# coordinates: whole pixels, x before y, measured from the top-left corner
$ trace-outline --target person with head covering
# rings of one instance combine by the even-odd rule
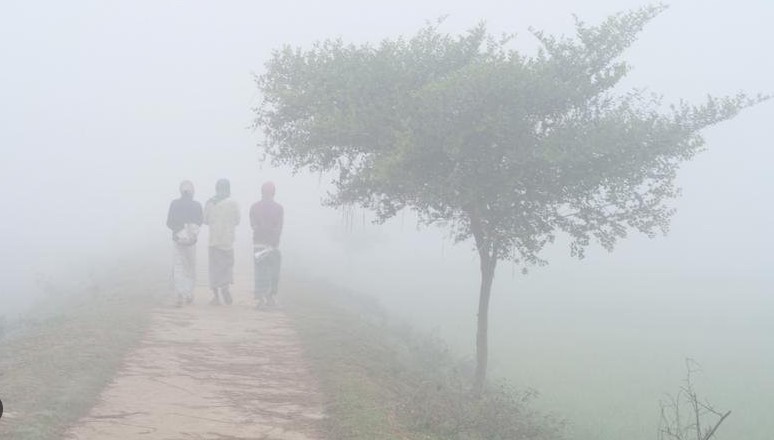
[[[278,248],[283,227],[284,217],[284,208],[274,200],[276,188],[272,182],[266,182],[262,185],[261,192],[262,196],[261,200],[253,204],[250,210],[250,220],[253,231],[254,257],[254,292],[259,308],[265,304],[272,305],[276,302],[273,297],[277,294],[281,261],[281,255]]]
[[[201,204],[193,199],[194,193],[194,185],[188,180],[181,182],[179,188],[181,196],[171,202],[169,209],[166,223],[172,234],[174,258],[173,275],[173,280],[177,301],[177,306],[181,307],[185,303],[192,304],[196,277],[196,246],[199,230],[203,220],[203,216]]]
[[[213,292],[213,298],[211,304],[216,305],[220,304],[221,297],[226,304],[232,304],[232,297],[229,289],[233,281],[234,250],[235,230],[240,221],[240,215],[238,203],[230,197],[230,182],[226,179],[219,179],[216,184],[216,195],[206,203],[204,214],[204,223],[209,226],[209,275],[210,287]]]

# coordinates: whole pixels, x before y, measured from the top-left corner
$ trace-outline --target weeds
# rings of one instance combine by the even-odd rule
[[[550,440],[562,438],[563,424],[556,419],[542,415],[531,409],[530,401],[535,397],[534,391],[519,391],[506,384],[492,384],[478,398],[470,393],[472,385],[464,361],[457,359],[439,339],[416,332],[406,325],[394,323],[374,300],[316,281],[289,286],[288,304],[313,367],[320,379],[323,390],[329,400],[328,437],[337,439],[474,440]]]
[[[121,363],[126,352],[138,342],[148,322],[148,311],[154,304],[153,297],[162,284],[163,276],[144,267],[132,266],[104,272],[104,283],[108,288],[96,293],[91,289],[78,288],[74,291],[61,288],[51,281],[46,285],[53,286],[44,297],[44,301],[16,322],[0,345],[0,389],[6,413],[0,422],[0,439],[60,439],[66,427],[90,409],[99,394]]]
[[[714,439],[718,429],[731,413],[731,411],[719,411],[711,404],[698,396],[691,377],[700,371],[699,365],[691,359],[686,359],[687,374],[683,385],[675,396],[669,396],[667,401],[661,403],[661,419],[658,440],[709,440]]]

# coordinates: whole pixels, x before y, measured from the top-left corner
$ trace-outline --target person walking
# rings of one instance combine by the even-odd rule
[[[203,220],[202,205],[193,199],[194,189],[192,182],[185,180],[179,185],[180,197],[171,202],[168,212],[166,226],[172,231],[173,249],[173,281],[177,300],[176,304],[179,308],[185,303],[192,304],[196,278],[196,246],[198,235]]]
[[[276,304],[273,296],[277,295],[281,262],[281,253],[278,249],[284,221],[284,208],[274,200],[276,188],[273,182],[265,182],[261,188],[261,200],[253,204],[250,210],[250,220],[253,231],[254,259],[254,292],[258,309],[265,304],[272,305]]]
[[[232,304],[232,297],[229,289],[233,281],[234,251],[233,246],[235,238],[235,229],[240,221],[240,215],[238,203],[230,197],[230,182],[226,179],[219,179],[216,184],[216,195],[207,202],[204,212],[204,223],[209,226],[209,281],[213,294],[212,305],[219,305],[221,301],[220,296],[226,304]]]

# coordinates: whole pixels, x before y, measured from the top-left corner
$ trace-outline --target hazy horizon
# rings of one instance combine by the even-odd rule
[[[0,142],[4,159],[0,164],[0,185],[3,197],[0,261],[6,269],[0,288],[0,316],[15,314],[33,303],[36,276],[78,277],[112,257],[167,249],[169,236],[163,219],[182,179],[193,179],[200,202],[213,195],[216,178],[229,177],[244,220],[263,180],[274,180],[287,215],[283,243],[289,265],[376,297],[398,316],[406,317],[423,329],[435,329],[464,355],[473,351],[478,269],[471,243],[453,244],[442,228],[418,229],[411,213],[402,214],[381,227],[370,223],[371,215],[358,209],[356,224],[348,231],[341,212],[320,206],[329,182],[317,175],[297,174],[260,162],[260,133],[249,129],[259,97],[251,74],[261,72],[272,51],[286,44],[308,47],[316,40],[339,37],[360,44],[413,33],[427,22],[446,15],[441,30],[461,34],[483,19],[494,33],[517,32],[515,46],[529,53],[537,47],[528,27],[570,35],[574,14],[592,24],[611,14],[647,4],[639,1],[439,1],[384,3],[291,1],[264,7],[256,2],[32,2],[10,1],[0,5],[0,56],[4,66],[0,89]],[[637,440],[655,437],[658,403],[652,396],[676,390],[683,373],[682,358],[695,357],[705,368],[711,399],[735,411],[723,438],[765,439],[774,426],[765,413],[774,403],[769,373],[774,366],[774,309],[772,259],[774,213],[770,121],[774,119],[774,103],[767,102],[705,132],[707,150],[684,166],[677,181],[682,190],[668,236],[654,239],[632,234],[610,254],[595,245],[584,260],[574,260],[561,238],[544,253],[551,263],[523,277],[507,262],[496,273],[492,305],[493,371],[544,392],[541,405],[569,415],[583,435],[616,436]],[[641,35],[625,57],[635,68],[620,90],[641,87],[665,96],[665,101],[701,101],[707,94],[774,93],[774,58],[766,54],[774,41],[774,2],[757,0],[728,3],[676,0]],[[243,221],[237,236],[248,257],[249,226]],[[628,416],[627,423],[605,420]]]

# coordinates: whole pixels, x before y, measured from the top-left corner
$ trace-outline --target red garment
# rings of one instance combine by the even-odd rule
[[[254,244],[261,244],[278,247],[283,226],[284,216],[284,211],[281,205],[270,199],[265,199],[253,204],[250,210],[250,220],[253,231],[253,240]]]

